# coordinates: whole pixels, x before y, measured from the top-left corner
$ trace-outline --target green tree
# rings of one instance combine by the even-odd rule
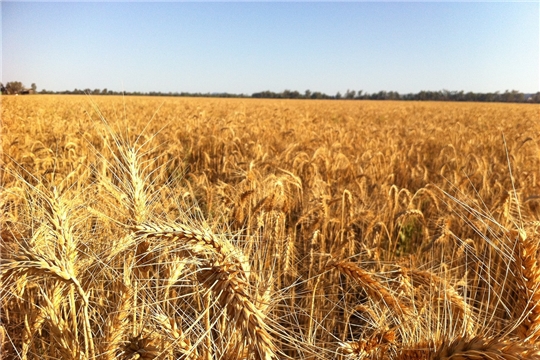
[[[37,92],[37,87],[35,83],[32,83],[31,85],[31,89],[34,93]]]

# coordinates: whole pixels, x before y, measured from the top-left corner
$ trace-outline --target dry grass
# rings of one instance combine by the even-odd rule
[[[314,101],[59,96],[2,97],[1,216],[0,352],[5,359],[277,359],[540,359],[540,273],[538,259],[540,235],[540,133],[538,105],[446,103]]]

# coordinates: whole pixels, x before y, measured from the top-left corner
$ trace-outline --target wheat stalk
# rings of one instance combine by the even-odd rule
[[[248,284],[242,278],[237,275],[240,270],[233,264],[226,264],[222,265],[216,264],[208,269],[200,270],[199,277],[201,283],[215,294],[221,307],[227,309],[227,315],[247,340],[249,345],[255,353],[256,359],[261,360],[270,360],[276,358],[276,350],[271,337],[268,332],[264,313],[258,308],[255,305],[247,291]]]
[[[327,267],[336,269],[350,278],[356,280],[371,298],[378,300],[385,304],[389,309],[393,310],[396,315],[406,315],[411,313],[411,309],[405,304],[401,302],[379,281],[374,278],[373,274],[348,261],[331,261],[328,263]]]
[[[459,338],[452,341],[444,341],[437,351],[430,356],[430,360],[470,360],[474,359],[481,360],[519,360],[524,359],[535,360],[540,359],[540,351],[534,347],[515,341],[506,340],[498,338],[488,338],[476,337],[471,339]]]

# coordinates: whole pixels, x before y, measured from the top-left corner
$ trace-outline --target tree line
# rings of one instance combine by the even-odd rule
[[[540,103],[540,92],[533,94],[525,94],[516,90],[501,92],[479,93],[471,92],[443,90],[439,91],[421,91],[417,93],[401,94],[395,91],[381,91],[374,93],[370,93],[362,91],[348,90],[342,94],[338,91],[334,96],[322,92],[306,90],[303,94],[298,91],[285,90],[281,92],[265,91],[254,93],[250,95],[244,94],[222,93],[158,92],[139,92],[115,91],[107,89],[79,89],[60,91],[50,91],[43,89],[38,92],[36,84],[32,83],[30,88],[26,88],[21,82],[14,81],[4,84],[0,83],[1,94],[70,94],[144,96],[168,96],[191,97],[256,98],[283,99],[332,99],[355,100],[406,100],[429,101],[455,101],[478,102],[493,102]]]
[[[37,87],[35,83],[32,83],[30,88],[26,88],[22,83],[23,82],[16,81],[12,81],[5,84],[5,87],[3,83],[0,83],[0,92],[3,94],[29,94],[36,93],[37,91]]]
[[[369,93],[361,91],[348,90],[343,94],[337,92],[334,96],[319,92],[313,92],[306,90],[303,94],[297,91],[286,90],[279,93],[268,91],[251,94],[255,98],[310,99],[334,99],[357,100],[406,100],[429,101],[458,101],[481,102],[527,102],[540,103],[540,92],[533,94],[525,94],[516,90],[502,92],[484,93],[479,93],[459,91],[450,91],[446,90],[436,91],[421,91],[417,93],[400,94],[395,91],[381,91],[374,93]]]

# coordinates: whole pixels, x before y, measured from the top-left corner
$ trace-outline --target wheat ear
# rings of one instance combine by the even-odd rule
[[[402,315],[410,314],[410,308],[404,304],[399,302],[381,282],[375,279],[371,273],[359,267],[354,263],[346,261],[331,261],[326,267],[333,267],[343,274],[358,282],[370,297],[381,301],[393,311],[397,314]]]
[[[540,360],[540,352],[535,348],[523,343],[495,338],[487,338],[476,337],[471,339],[461,338],[456,339],[450,342],[444,342],[435,353],[430,355],[430,360],[494,360],[522,360],[520,359],[536,360]]]
[[[237,263],[242,268],[244,272],[249,273],[249,266],[242,253],[229,242],[221,237],[216,235],[210,231],[201,229],[197,227],[185,224],[176,224],[172,225],[164,224],[152,224],[146,223],[132,227],[137,238],[144,239],[159,239],[171,241],[180,241],[191,247],[195,252],[200,253],[211,252],[219,261],[233,262]]]
[[[275,349],[272,339],[267,330],[264,313],[255,305],[247,291],[248,283],[238,276],[239,270],[235,264],[227,264],[223,265],[215,264],[208,269],[202,270],[199,274],[199,281],[214,293],[220,306],[227,309],[227,315],[241,332],[253,350],[258,360],[270,360],[276,358]]]
[[[533,343],[540,339],[540,267],[537,260],[538,244],[539,239],[535,238],[534,236],[528,237],[524,230],[518,231],[513,231],[509,234],[515,239],[516,243],[518,270],[520,272],[521,278],[525,286],[517,288],[524,293],[521,298],[525,303],[523,307],[525,317],[516,330],[517,335],[522,339],[527,339]]]
[[[265,323],[265,315],[255,304],[247,290],[248,286],[247,282],[249,267],[243,257],[242,253],[226,240],[210,232],[183,224],[167,225],[154,225],[144,224],[135,227],[135,236],[139,238],[175,241],[181,241],[190,247],[195,254],[210,255],[210,260],[203,261],[206,265],[199,273],[199,282],[212,291],[221,307],[227,309],[227,315],[248,341],[255,354],[257,359],[268,360],[276,358],[274,346]]]
[[[448,301],[462,318],[466,329],[469,334],[472,334],[474,330],[474,325],[471,306],[465,301],[464,297],[459,294],[454,287],[448,284],[446,280],[429,271],[424,271],[402,268],[403,274],[413,281],[411,282],[415,287],[420,286],[424,286],[429,289],[435,289],[438,293],[437,299],[449,300]]]

